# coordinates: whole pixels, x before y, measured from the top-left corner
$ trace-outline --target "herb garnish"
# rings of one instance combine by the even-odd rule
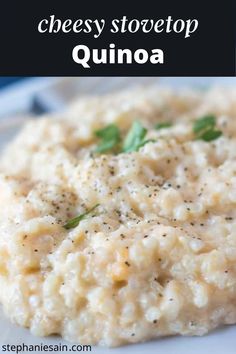
[[[158,130],[165,128],[168,128],[172,126],[172,123],[170,122],[160,122],[155,125],[155,129]]]
[[[88,210],[84,213],[74,218],[69,220],[65,225],[63,225],[64,228],[68,230],[69,229],[74,228],[79,225],[80,221],[82,221],[84,219],[91,213],[100,205],[98,204],[95,205],[95,206]]]
[[[197,139],[200,139],[205,141],[208,142],[216,139],[222,135],[221,131],[216,129],[216,117],[213,115],[208,115],[199,119],[194,122],[193,131],[196,136]]]
[[[216,124],[216,120],[215,116],[211,115],[208,115],[196,120],[194,123],[193,130],[195,134],[199,133],[208,129],[210,129],[214,128]]]
[[[111,125],[107,125],[105,128],[95,131],[95,135],[101,139],[103,139],[102,140],[98,146],[95,151],[100,153],[113,149],[120,141],[120,131],[118,127],[114,124],[109,124]]]
[[[95,131],[96,136],[102,139],[102,140],[98,146],[95,151],[99,153],[105,152],[112,149],[116,148],[116,152],[128,152],[137,151],[148,142],[156,142],[152,139],[144,139],[147,133],[147,129],[142,126],[140,122],[134,121],[130,129],[123,142],[122,147],[120,144],[121,140],[121,136],[119,128],[115,124],[111,124],[100,130]]]
[[[207,142],[212,141],[216,139],[222,135],[222,132],[219,130],[209,130],[205,132],[204,132],[201,137],[201,139]]]
[[[137,151],[143,146],[147,143],[151,142],[155,141],[151,139],[144,140],[145,137],[147,133],[147,129],[142,126],[140,122],[136,121],[134,121],[124,141],[122,149],[123,152],[128,152]]]

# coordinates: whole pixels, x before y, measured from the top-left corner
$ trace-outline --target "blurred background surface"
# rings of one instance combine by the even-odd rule
[[[0,88],[2,88],[17,81],[25,79],[25,77],[0,77]]]
[[[111,92],[122,89],[126,89],[131,86],[137,85],[164,84],[176,87],[187,86],[194,86],[202,89],[214,84],[236,85],[236,77],[223,78],[213,77],[166,77],[162,78],[154,77],[66,77],[0,77],[0,123],[6,123],[13,124],[18,120],[24,120],[33,115],[36,116],[43,113],[62,110],[71,102],[76,98],[83,95],[94,94],[102,94]]]

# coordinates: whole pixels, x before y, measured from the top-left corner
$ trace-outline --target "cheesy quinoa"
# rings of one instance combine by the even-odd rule
[[[29,122],[2,154],[0,164],[0,298],[5,314],[15,323],[29,328],[34,335],[45,336],[57,333],[69,341],[110,346],[139,342],[166,335],[202,335],[222,324],[236,324],[236,89],[214,89],[204,92],[185,90],[177,92],[165,88],[133,89],[132,90],[106,96],[82,98],[61,115],[46,116]]]

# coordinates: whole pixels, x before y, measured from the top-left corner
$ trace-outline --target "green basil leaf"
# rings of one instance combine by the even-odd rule
[[[193,131],[196,135],[197,134],[201,132],[202,132],[211,128],[212,130],[215,127],[216,123],[216,117],[212,115],[207,115],[209,116],[205,116],[199,119],[194,122]]]
[[[209,130],[205,132],[198,138],[207,142],[208,142],[212,141],[218,138],[222,135],[222,132],[218,130]]]
[[[138,150],[146,144],[152,142],[153,143],[157,141],[153,139],[148,139],[142,142],[138,145]]]
[[[159,122],[161,123],[157,123],[155,126],[155,129],[158,130],[165,128],[168,128],[172,126],[172,123],[170,122]]]
[[[127,152],[138,151],[141,146],[145,145],[148,141],[149,140],[144,141],[144,139],[147,133],[147,129],[142,126],[140,122],[136,121],[134,121],[124,141],[122,150],[123,152]]]
[[[120,131],[118,127],[114,124],[111,124],[102,129],[95,131],[95,135],[101,139],[101,141],[95,151],[100,153],[105,152],[114,148],[120,141]]]
[[[100,205],[98,204],[97,203],[94,207],[88,210],[84,213],[74,218],[69,220],[65,225],[63,225],[64,228],[68,230],[69,229],[74,228],[79,225],[80,221],[82,221],[84,219]]]

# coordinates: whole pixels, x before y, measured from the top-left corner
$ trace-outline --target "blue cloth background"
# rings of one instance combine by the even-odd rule
[[[11,84],[17,81],[25,79],[25,77],[0,77],[0,89],[5,87],[6,86]]]

